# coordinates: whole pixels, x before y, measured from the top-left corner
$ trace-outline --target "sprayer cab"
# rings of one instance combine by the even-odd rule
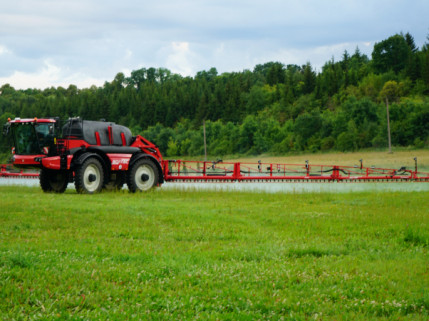
[[[39,119],[35,118],[29,119],[25,119],[15,118],[14,120],[10,120],[4,125],[3,132],[6,135],[11,135],[12,141],[13,142],[12,153],[13,164],[17,167],[40,167],[40,159],[48,155],[50,150],[55,146],[55,140],[57,136],[58,129],[57,129],[59,120],[56,118],[51,118]]]

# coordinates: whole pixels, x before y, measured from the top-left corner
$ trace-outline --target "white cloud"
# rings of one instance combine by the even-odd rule
[[[105,80],[93,78],[79,72],[71,72],[68,70],[55,65],[47,60],[44,62],[42,67],[34,72],[15,71],[10,77],[0,77],[0,84],[8,84],[17,89],[35,88],[42,89],[47,88],[52,86],[56,87],[61,86],[66,88],[71,84],[77,85],[80,88],[86,88],[94,85],[101,86]]]
[[[185,76],[191,76],[195,72],[194,67],[195,59],[197,58],[195,54],[190,50],[190,46],[188,42],[172,42],[169,49],[170,51],[166,59],[165,65],[169,69],[174,73],[178,73]]]
[[[12,52],[9,50],[4,46],[1,46],[0,44],[0,55],[8,54]]]
[[[124,59],[127,60],[129,60],[133,55],[133,54],[132,50],[128,49],[127,48]]]

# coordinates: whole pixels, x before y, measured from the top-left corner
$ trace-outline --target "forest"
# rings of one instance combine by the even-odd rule
[[[64,119],[77,116],[90,120],[103,119],[130,127],[133,133],[142,135],[159,146],[164,156],[204,156],[203,127],[205,122],[208,155],[215,157],[269,153],[275,155],[301,152],[344,151],[387,147],[387,105],[389,110],[392,145],[398,147],[425,148],[429,147],[429,34],[425,44],[418,49],[412,35],[400,33],[376,43],[370,57],[360,52],[359,47],[352,53],[345,51],[339,61],[331,59],[318,71],[308,62],[302,66],[277,62],[269,62],[257,65],[251,70],[218,74],[216,68],[199,72],[193,77],[184,77],[164,68],[144,68],[132,71],[129,77],[119,72],[111,82],[105,82],[103,86],[80,89],[73,85],[55,88],[16,90],[8,84],[0,84],[0,123],[5,123],[8,117],[49,117],[58,116]],[[9,153],[9,143],[3,135],[0,139],[0,151],[3,161]]]

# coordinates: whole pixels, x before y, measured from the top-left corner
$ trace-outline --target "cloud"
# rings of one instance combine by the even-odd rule
[[[80,86],[93,83],[97,85],[112,80],[117,72],[152,67],[164,67],[186,76],[192,76],[198,71],[216,67],[220,73],[253,68],[256,64],[271,61],[279,61],[286,64],[303,64],[308,61],[319,69],[330,58],[340,59],[343,52],[347,49],[351,54],[358,45],[363,53],[370,54],[374,43],[402,31],[412,33],[419,48],[424,42],[428,31],[426,14],[429,10],[429,2],[422,0],[407,2],[400,0],[333,0],[329,1],[311,0],[220,0],[212,1],[190,0],[175,1],[171,0],[152,1],[126,0],[119,2],[112,0],[21,0],[4,2],[0,14],[0,87],[3,82],[14,83],[15,88],[63,86],[69,82]]]
[[[104,82],[102,79],[96,79],[79,72],[73,72],[55,65],[48,61],[44,61],[43,66],[34,72],[29,72],[15,71],[10,77],[0,77],[0,84],[4,84],[7,83],[18,89],[34,88],[41,89],[47,88],[52,86],[56,87],[61,86],[67,88],[70,84],[74,84],[81,88],[88,87],[95,85],[101,86]]]
[[[190,50],[190,44],[187,42],[172,42],[168,50],[170,52],[167,57],[165,62],[165,66],[173,72],[186,76],[192,76],[196,72],[195,68],[195,60],[199,60],[196,54]]]
[[[1,46],[0,44],[0,56],[3,55],[12,53],[4,46]]]

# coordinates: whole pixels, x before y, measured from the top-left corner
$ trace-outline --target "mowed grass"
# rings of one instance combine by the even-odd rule
[[[126,192],[78,195],[72,189],[61,195],[42,193],[38,188],[22,187],[0,187],[0,319],[5,320],[104,320],[186,319],[215,320],[371,320],[429,320],[429,192],[322,194],[279,194],[158,190],[144,194],[130,194]]]

